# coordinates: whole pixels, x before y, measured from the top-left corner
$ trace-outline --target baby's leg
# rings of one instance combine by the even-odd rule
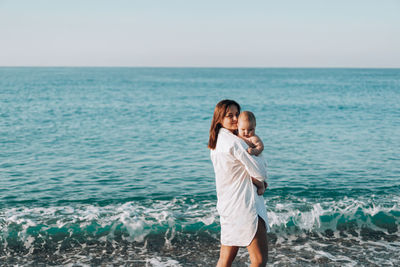
[[[253,183],[257,188],[257,194],[259,195],[263,195],[263,192],[264,194],[266,187],[265,189],[265,185],[264,182],[258,180],[252,177],[251,178]]]

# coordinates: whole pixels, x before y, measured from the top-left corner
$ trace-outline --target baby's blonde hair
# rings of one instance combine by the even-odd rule
[[[241,112],[238,119],[242,119],[247,120],[251,123],[254,123],[254,126],[256,126],[256,119],[254,114],[250,111],[245,111]]]

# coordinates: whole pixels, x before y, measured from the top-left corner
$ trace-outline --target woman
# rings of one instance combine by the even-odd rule
[[[237,122],[240,111],[240,105],[236,102],[232,100],[222,100],[216,105],[211,125],[208,147],[211,151],[211,159],[213,163],[216,179],[217,199],[218,197],[217,209],[220,216],[221,230],[221,243],[220,256],[217,267],[227,266],[231,266],[240,246],[246,246],[250,256],[251,266],[265,266],[268,258],[267,229],[269,230],[265,204],[262,196],[258,196],[256,192],[256,188],[252,183],[251,177],[261,180],[266,179],[266,171],[264,165],[257,164],[257,160],[247,153],[247,144],[241,139],[235,135],[237,131]]]

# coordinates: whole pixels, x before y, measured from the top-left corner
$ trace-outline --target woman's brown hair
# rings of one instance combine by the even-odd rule
[[[227,110],[229,106],[234,105],[238,108],[239,114],[240,112],[240,105],[236,102],[235,101],[226,99],[219,102],[216,106],[214,110],[214,112],[211,124],[210,131],[208,146],[209,149],[215,149],[217,141],[219,131],[222,127],[222,121],[226,114]]]

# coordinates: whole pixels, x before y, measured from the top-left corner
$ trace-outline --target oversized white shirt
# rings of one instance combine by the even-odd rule
[[[216,186],[218,202],[217,205],[217,210],[220,216],[221,230],[221,244],[229,246],[248,246],[251,242],[256,234],[258,223],[258,215],[264,220],[268,232],[269,228],[265,204],[262,196],[257,195],[257,189],[251,180],[251,176],[263,182],[267,177],[266,166],[265,159],[261,156],[252,156],[247,151],[248,146],[244,141],[225,128],[221,128],[219,132],[216,147],[210,153],[214,168],[216,179]]]

